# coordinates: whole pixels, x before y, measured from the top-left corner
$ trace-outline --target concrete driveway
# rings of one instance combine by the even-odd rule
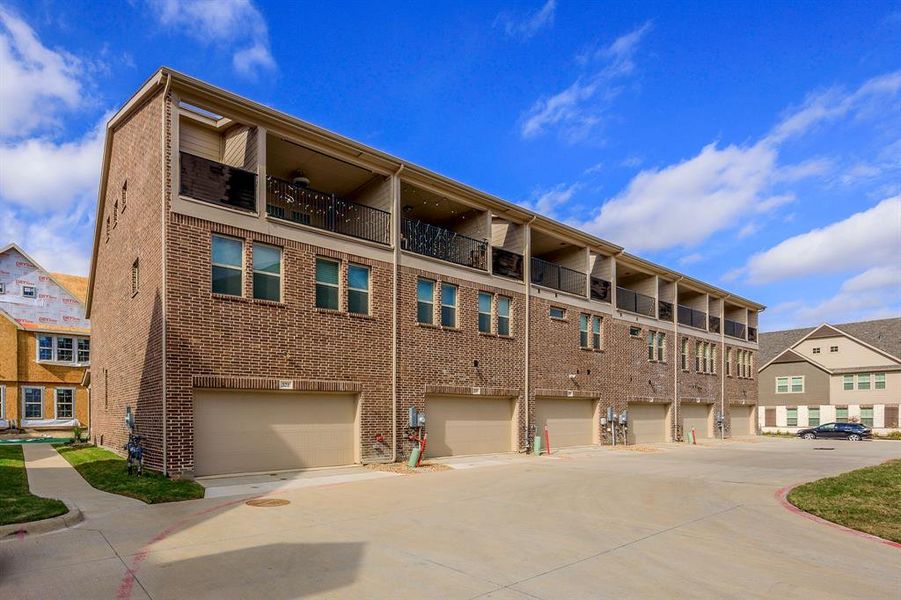
[[[490,461],[488,466],[364,480],[281,491],[270,495],[290,502],[282,506],[254,507],[245,504],[246,497],[215,498],[121,511],[89,519],[73,530],[0,542],[0,598],[295,598],[316,596],[350,598],[716,598],[882,598],[895,596],[901,588],[901,549],[813,522],[783,508],[774,495],[783,486],[901,457],[901,442],[860,443],[765,439],[693,447],[668,445],[651,452],[604,449],[574,451],[548,458]]]

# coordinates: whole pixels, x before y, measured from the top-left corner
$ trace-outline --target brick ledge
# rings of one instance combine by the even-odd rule
[[[363,383],[351,381],[285,379],[271,378],[243,377],[207,375],[194,375],[193,380],[193,387],[203,389],[269,390],[280,390],[279,382],[290,381],[293,387],[282,391],[347,392],[363,392]]]

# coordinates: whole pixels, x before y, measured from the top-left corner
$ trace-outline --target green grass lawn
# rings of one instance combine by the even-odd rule
[[[54,445],[57,450],[84,478],[92,486],[103,491],[135,498],[150,504],[179,501],[200,498],[204,496],[204,488],[195,482],[184,480],[171,480],[161,474],[145,469],[143,475],[139,477],[127,474],[125,459],[107,450],[93,446],[74,447],[62,445]]]
[[[798,486],[789,493],[788,500],[797,507],[827,520],[890,540],[901,543],[901,460],[891,460],[877,466],[860,469]]]
[[[32,495],[29,490],[22,447],[18,445],[0,446],[0,525],[33,521],[44,519],[64,514],[69,510],[60,500],[43,498]]]

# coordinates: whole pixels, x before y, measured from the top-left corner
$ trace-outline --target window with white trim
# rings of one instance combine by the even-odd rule
[[[280,248],[254,242],[252,248],[253,288],[253,298],[277,302],[281,302],[282,288],[282,252]]]
[[[457,328],[457,308],[458,286],[442,282],[441,287],[441,326],[452,328]]]
[[[123,183],[121,191],[121,209],[124,214],[124,210],[125,211],[127,203],[127,178]]]
[[[808,426],[813,427],[820,425],[820,410],[819,406],[808,406]]]
[[[37,294],[36,291],[36,287],[32,285],[22,285],[22,296],[26,298],[36,298]]]
[[[479,292],[478,297],[478,330],[482,333],[492,333],[493,294],[485,292]]]
[[[791,376],[791,393],[803,393],[805,380],[804,376]]]
[[[550,318],[555,319],[561,320],[565,319],[566,315],[566,311],[564,308],[553,306],[549,307],[549,314]]]
[[[7,418],[5,417],[6,411],[5,412],[6,405],[6,386],[0,384],[0,420]]]
[[[602,346],[601,327],[602,321],[602,317],[596,315],[592,317],[592,348],[596,350],[600,350]]]
[[[430,325],[434,323],[434,305],[435,281],[421,278],[417,280],[417,321],[422,324],[426,324]]]
[[[681,369],[684,371],[688,371],[689,367],[689,345],[690,343],[688,338],[682,338],[680,351]]]
[[[873,427],[874,423],[874,408],[871,406],[860,406],[860,423],[867,427]]]
[[[77,338],[77,363],[88,363],[90,360],[90,340],[87,338]]]
[[[588,334],[590,318],[589,314],[581,313],[580,316],[580,322],[579,326],[580,336],[580,348],[588,348]]]
[[[504,296],[497,296],[497,333],[501,336],[511,336],[511,316],[512,298]]]
[[[857,381],[857,390],[870,390],[870,376],[868,373],[864,374],[858,374]]]
[[[786,393],[790,392],[789,391],[789,377],[776,377],[776,394]]]
[[[339,262],[323,258],[316,258],[315,265],[315,307],[332,310],[340,310],[340,290],[339,286],[340,276],[340,266]]]
[[[786,426],[791,427],[798,427],[798,411],[797,407],[788,407],[786,410],[787,417]]]
[[[665,362],[665,333],[650,330],[647,337],[648,349],[648,360],[652,362]]]
[[[132,297],[138,294],[140,282],[139,259],[136,258],[132,264],[131,275],[131,279]]]
[[[243,240],[213,234],[211,244],[211,287],[213,293],[235,296],[243,296]]]
[[[70,419],[74,418],[74,389],[70,388],[56,388],[55,393],[56,419]]]
[[[38,338],[38,361],[52,361],[53,359],[54,337],[47,335],[40,335]]]
[[[732,360],[733,352],[731,348],[726,350],[725,370],[725,374],[731,377],[732,373]]]
[[[839,351],[839,347],[837,346],[831,346],[830,348],[830,352],[832,353],[836,353]]]
[[[821,348],[819,347],[816,347],[812,348],[812,353],[814,354],[818,354],[821,352]]]
[[[74,362],[74,340],[70,337],[56,337],[56,343],[55,362]]]
[[[881,390],[886,389],[886,377],[885,373],[874,373],[874,389]]]
[[[24,419],[39,419],[43,418],[43,388],[35,387],[23,387],[23,397]]]
[[[348,312],[355,314],[367,315],[370,314],[370,267],[354,264],[348,264]]]
[[[5,294],[6,292],[6,290],[5,283],[1,282],[0,283],[0,294]]]
[[[843,375],[843,391],[849,391],[854,390],[854,375]]]

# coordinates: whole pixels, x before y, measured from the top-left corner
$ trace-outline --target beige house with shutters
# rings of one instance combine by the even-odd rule
[[[830,422],[860,422],[880,433],[899,429],[899,407],[901,396],[901,317],[836,325],[823,324],[812,328],[762,333],[760,337],[761,367],[759,371],[759,426],[763,432],[794,432],[799,429]]]

